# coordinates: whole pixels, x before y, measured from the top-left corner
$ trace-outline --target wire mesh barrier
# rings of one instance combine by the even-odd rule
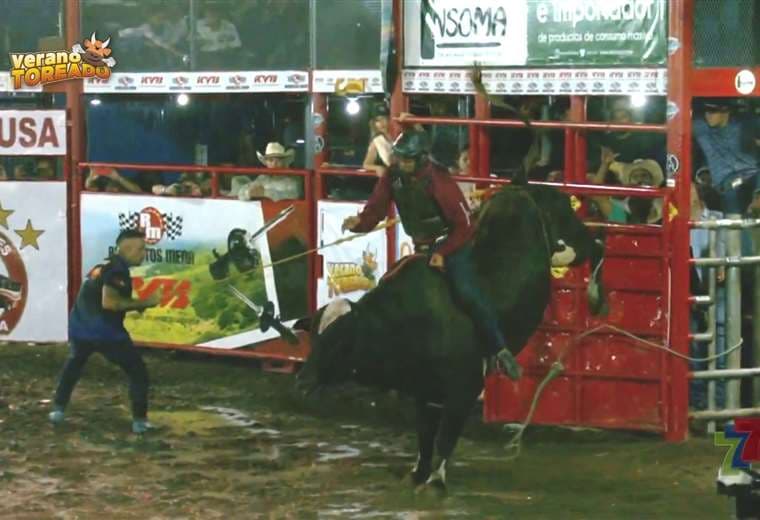
[[[760,14],[760,4],[754,0],[695,0],[694,7],[694,65],[701,68],[718,67],[748,67],[760,64],[760,34],[758,30],[758,18]]]

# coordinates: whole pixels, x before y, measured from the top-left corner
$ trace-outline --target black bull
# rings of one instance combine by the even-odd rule
[[[338,300],[319,310],[310,322],[312,352],[299,375],[299,384],[306,389],[352,379],[362,384],[396,389],[416,399],[419,457],[412,473],[413,482],[445,486],[446,465],[468,416],[472,411],[483,385],[483,366],[479,335],[468,316],[456,303],[442,274],[427,266],[426,257],[407,262],[356,303]],[[566,194],[545,186],[508,186],[496,193],[483,207],[473,245],[475,267],[480,283],[502,320],[502,329],[511,350],[517,355],[540,324],[550,297],[550,266],[555,265],[578,265],[590,257],[598,245],[575,213]],[[439,460],[433,466],[434,446]]]

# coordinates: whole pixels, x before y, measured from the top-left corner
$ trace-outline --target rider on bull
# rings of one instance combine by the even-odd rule
[[[466,201],[459,187],[446,170],[429,160],[429,142],[426,132],[416,129],[408,129],[397,138],[393,145],[394,162],[387,174],[379,179],[369,200],[359,215],[345,218],[342,229],[357,232],[369,232],[387,215],[390,203],[394,201],[405,230],[413,238],[416,252],[430,253],[429,266],[444,272],[456,297],[468,312],[487,340],[486,356],[496,356],[505,374],[513,379],[520,379],[521,368],[508,348],[499,326],[499,321],[487,298],[478,285],[473,263],[471,241],[475,230]]]

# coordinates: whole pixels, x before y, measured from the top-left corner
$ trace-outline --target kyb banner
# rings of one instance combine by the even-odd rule
[[[405,5],[405,65],[414,67],[469,66],[476,62],[486,66],[515,66],[588,65],[592,66],[659,65],[665,63],[667,44],[667,2],[663,0],[472,0],[466,3],[456,0],[409,0]]]
[[[106,80],[95,78],[88,78],[84,83],[84,92],[89,93],[182,93],[247,92],[306,92],[309,87],[309,77],[307,71],[237,71],[235,72],[188,72],[114,73]]]
[[[0,110],[0,156],[9,155],[66,155],[66,112],[62,110]]]

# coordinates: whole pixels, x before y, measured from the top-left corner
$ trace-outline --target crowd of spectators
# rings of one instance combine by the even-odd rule
[[[55,157],[49,157],[20,156],[16,157],[0,157],[0,180],[33,181],[42,181],[59,180],[63,178],[60,161]]]

